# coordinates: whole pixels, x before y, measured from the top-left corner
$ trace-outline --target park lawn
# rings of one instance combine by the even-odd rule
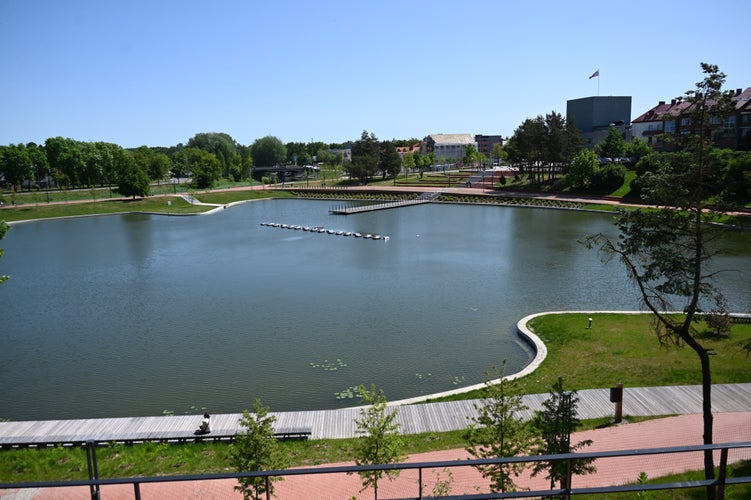
[[[688,347],[662,346],[650,328],[651,314],[596,314],[572,313],[539,316],[531,321],[529,326],[543,341],[548,349],[548,356],[535,372],[517,381],[522,394],[548,393],[558,377],[563,377],[565,388],[573,390],[613,387],[618,381],[628,387],[675,385],[696,385],[702,383],[698,355]],[[715,350],[715,355],[711,359],[712,380],[714,384],[751,382],[751,361],[740,345],[751,338],[751,324],[734,324],[729,339],[715,339],[708,336],[701,339],[702,344]],[[465,394],[436,399],[442,401],[482,397],[482,389]],[[588,317],[593,317],[593,328],[587,329]],[[699,332],[705,329],[703,323],[698,323]]]
[[[0,211],[0,219],[8,222],[66,217],[113,214],[120,213],[143,212],[171,214],[191,214],[200,213],[210,210],[211,206],[192,205],[181,198],[172,196],[168,197],[141,198],[124,200],[120,199],[114,200],[77,203],[26,205],[5,208]]]

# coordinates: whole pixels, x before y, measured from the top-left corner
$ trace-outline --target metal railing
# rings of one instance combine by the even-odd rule
[[[634,492],[715,487],[718,500],[723,500],[726,486],[751,483],[751,476],[728,477],[727,471],[729,450],[751,449],[751,442],[746,442],[616,451],[586,452],[554,455],[544,455],[483,459],[422,462],[364,466],[345,466],[304,468],[266,471],[184,475],[174,476],[115,478],[107,479],[97,478],[96,443],[90,440],[87,444],[87,458],[90,480],[80,480],[15,483],[0,483],[0,489],[33,489],[89,486],[92,499],[100,499],[100,487],[108,485],[133,485],[134,499],[141,500],[140,485],[145,484],[234,479],[260,477],[266,479],[266,499],[271,499],[268,488],[271,478],[327,474],[349,474],[367,471],[393,471],[416,470],[418,474],[415,496],[404,497],[418,499],[439,497],[422,495],[425,485],[423,474],[425,470],[505,464],[565,461],[569,472],[565,487],[543,490],[481,493],[457,496],[443,496],[439,498],[489,499],[541,497],[545,498],[554,497],[569,498],[573,495],[595,494],[604,495],[622,492]],[[719,461],[716,465],[717,473],[715,479],[709,479],[674,482],[660,482],[587,487],[575,487],[577,477],[571,473],[573,461],[590,458],[596,459],[705,452],[709,450],[719,453]]]

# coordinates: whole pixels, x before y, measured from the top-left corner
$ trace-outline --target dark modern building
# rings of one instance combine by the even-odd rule
[[[631,106],[632,100],[631,96],[594,96],[567,101],[567,108],[566,119],[574,124],[581,132],[588,148],[592,148],[607,136],[610,127],[614,126],[621,130],[626,140],[630,140],[631,112]]]

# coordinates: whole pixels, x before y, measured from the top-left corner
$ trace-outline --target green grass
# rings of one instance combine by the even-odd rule
[[[166,195],[164,196],[152,196],[142,199],[128,200],[84,201],[84,202],[23,204],[4,208],[0,211],[0,219],[9,222],[52,218],[120,213],[143,212],[170,214],[182,214],[201,213],[211,210],[211,206],[192,205],[178,196]],[[292,197],[290,193],[285,191],[271,190],[252,191],[248,190],[195,192],[190,195],[204,203],[226,204],[238,201],[277,197]]]
[[[626,387],[701,384],[699,357],[688,347],[661,346],[656,337],[650,330],[651,315],[603,314],[563,314],[542,316],[533,320],[530,326],[548,346],[548,357],[533,374],[518,380],[521,390],[525,394],[547,393],[558,377],[563,376],[568,389],[608,388],[621,381]],[[730,340],[704,338],[701,343],[715,350],[711,363],[713,384],[751,382],[751,362],[738,343],[751,338],[751,324],[734,324]],[[438,399],[443,400],[467,399],[467,394]],[[586,329],[588,316],[593,318],[593,329]],[[472,397],[481,397],[482,390],[468,394]],[[698,324],[700,330],[704,327]]]
[[[586,329],[588,315],[582,314],[545,315],[535,319],[531,325],[548,346],[548,358],[535,373],[519,381],[523,393],[547,393],[558,376],[564,376],[567,389],[577,389],[610,387],[619,381],[627,387],[700,383],[698,361],[695,354],[688,348],[663,348],[649,330],[649,315],[593,314],[593,329]],[[230,471],[227,444],[203,443],[180,445],[152,444],[130,446],[116,445],[98,451],[100,477],[113,477],[171,475]],[[84,450],[58,447],[49,449],[0,450],[0,481],[7,482],[77,479],[86,477],[86,459]],[[713,383],[749,382],[751,378],[751,364],[737,343],[751,337],[751,325],[736,324],[729,340],[702,339],[717,351],[712,359]],[[353,439],[282,442],[294,466],[305,466],[348,461],[352,460]],[[404,436],[406,454],[464,447],[463,430],[441,433],[429,433]],[[610,418],[585,421],[585,429],[606,426]],[[481,392],[464,394],[453,399],[480,398]],[[630,422],[645,420],[624,416]]]

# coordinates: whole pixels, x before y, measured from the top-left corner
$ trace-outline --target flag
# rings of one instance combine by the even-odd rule
[[[599,74],[599,69],[595,71],[589,78],[590,79],[601,76]]]

